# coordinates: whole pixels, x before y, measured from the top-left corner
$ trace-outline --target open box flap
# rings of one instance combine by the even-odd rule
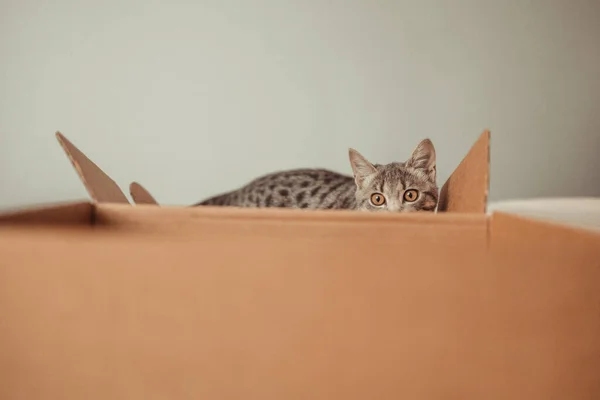
[[[130,194],[135,204],[158,205],[158,203],[150,193],[140,184],[136,182],[130,183]]]
[[[63,149],[67,155],[93,201],[99,203],[129,203],[126,197],[116,183],[93,162],[75,146],[63,135],[57,131],[56,136]]]
[[[489,189],[490,142],[490,133],[487,129],[482,134],[459,165],[451,175],[441,189],[438,210],[442,212],[485,213],[487,208],[487,201]]]

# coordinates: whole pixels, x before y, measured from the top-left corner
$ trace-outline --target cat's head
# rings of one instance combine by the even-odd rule
[[[421,211],[434,211],[438,201],[438,190],[436,182],[436,156],[434,147],[430,139],[424,139],[414,150],[412,154],[406,162],[395,162],[383,165],[371,163],[354,149],[349,149],[349,156],[357,188],[356,192],[357,210],[372,211],[408,212]]]

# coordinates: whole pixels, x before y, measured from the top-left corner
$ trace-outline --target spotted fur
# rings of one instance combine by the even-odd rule
[[[209,198],[195,205],[198,206],[274,207],[310,209],[344,209],[368,211],[406,212],[423,211],[434,212],[438,201],[438,188],[436,182],[436,159],[434,147],[430,139],[424,139],[415,149],[406,162],[394,162],[387,164],[372,164],[354,149],[348,150],[353,176],[345,175],[325,169],[299,169],[272,173],[256,179],[236,190]],[[382,195],[385,199],[385,204],[377,205],[373,201],[373,195]],[[416,190],[417,198],[408,200],[404,195],[411,190]]]

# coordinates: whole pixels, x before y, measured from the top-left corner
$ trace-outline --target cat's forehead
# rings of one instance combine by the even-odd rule
[[[387,164],[377,165],[376,168],[378,172],[377,176],[381,179],[384,179],[388,181],[393,180],[400,180],[407,177],[410,174],[407,168],[404,167],[404,163],[397,162]]]
[[[396,169],[404,169],[405,163],[403,162],[391,162],[393,163],[383,164],[374,164],[375,168],[379,171],[389,170]]]
[[[396,162],[394,163],[374,165],[378,171],[373,181],[373,184],[378,185],[382,185],[383,183],[394,186],[399,185],[406,186],[404,185],[425,184],[429,183],[429,180],[426,174],[422,171],[416,170],[412,168],[406,168],[402,162]]]

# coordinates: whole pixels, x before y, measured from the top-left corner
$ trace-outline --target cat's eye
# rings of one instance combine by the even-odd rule
[[[373,193],[370,198],[371,202],[374,206],[381,206],[385,204],[386,200],[382,193]]]
[[[419,194],[417,190],[411,189],[406,191],[405,190],[404,197],[403,195],[405,201],[408,202],[413,202],[417,200]]]

